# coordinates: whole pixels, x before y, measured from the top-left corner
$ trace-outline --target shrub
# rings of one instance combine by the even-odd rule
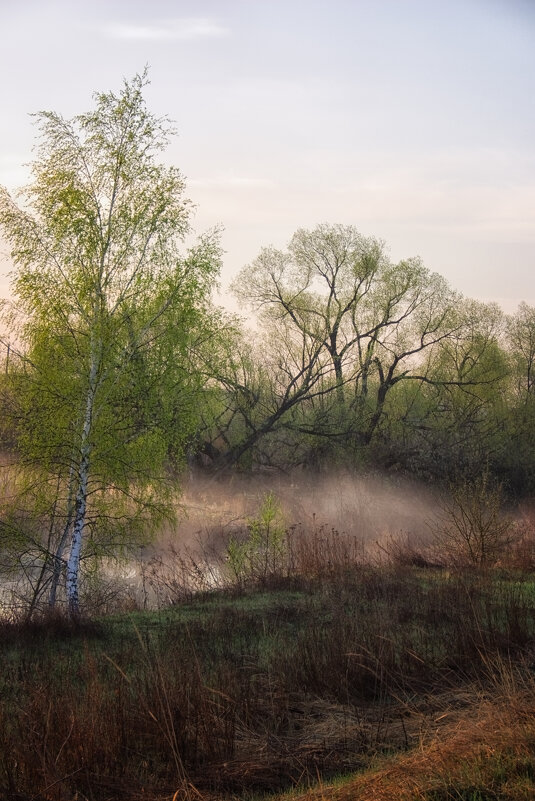
[[[258,516],[248,520],[246,537],[242,539],[232,536],[229,541],[226,554],[229,569],[234,580],[241,586],[252,584],[259,584],[264,585],[272,578],[282,576],[285,570],[287,546],[286,541],[286,530],[280,505],[273,493],[269,492],[264,497]]]
[[[493,566],[503,555],[513,538],[512,521],[503,514],[502,507],[503,496],[502,485],[493,481],[487,468],[478,477],[450,485],[450,497],[442,503],[442,511],[439,517],[436,540],[440,550],[454,563],[479,567]]]

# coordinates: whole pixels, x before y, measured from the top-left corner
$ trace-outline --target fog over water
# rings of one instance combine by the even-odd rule
[[[272,492],[281,505],[287,526],[298,525],[311,530],[322,525],[356,537],[366,544],[394,535],[405,534],[420,538],[428,537],[439,503],[437,490],[406,478],[376,475],[359,475],[335,471],[322,475],[297,472],[292,474],[272,473],[252,476],[238,475],[222,478],[199,476],[191,477],[185,486],[182,500],[184,511],[173,534],[178,543],[188,544],[209,533],[211,529],[231,529],[247,523],[247,519],[257,515],[266,494]]]
[[[344,554],[359,558],[379,555],[383,546],[393,539],[401,538],[417,545],[430,542],[440,502],[438,492],[427,486],[403,477],[333,471],[321,474],[303,471],[289,473],[268,470],[249,474],[235,473],[215,476],[193,471],[184,481],[181,494],[177,496],[177,522],[164,526],[147,546],[131,548],[130,555],[117,562],[112,557],[101,564],[101,584],[86,587],[86,601],[92,606],[95,595],[96,613],[101,611],[98,598],[103,597],[103,610],[113,609],[115,603],[128,606],[129,599],[138,606],[165,605],[179,600],[185,592],[225,585],[228,578],[225,560],[230,538],[242,539],[248,535],[247,524],[259,515],[266,497],[270,492],[281,509],[284,526],[288,532],[287,546],[291,548],[291,542],[329,541],[332,549],[333,538],[342,535]],[[31,588],[40,572],[43,555],[29,554],[20,560],[24,567],[18,574],[4,574],[0,590],[0,616],[24,609],[32,593]],[[3,453],[0,460],[6,470],[4,478],[9,478],[11,460]],[[46,606],[48,596],[45,588],[40,605]],[[9,482],[2,489],[5,496],[9,489]]]
[[[177,520],[163,527],[149,544],[131,549],[129,554],[118,561],[112,558],[101,563],[97,583],[92,578],[82,591],[89,614],[100,614],[121,609],[164,607],[178,602],[194,593],[227,586],[236,580],[229,563],[229,541],[242,542],[249,536],[248,524],[259,516],[267,495],[272,494],[282,513],[285,535],[283,573],[319,555],[319,559],[340,566],[362,561],[376,564],[395,559],[398,545],[411,553],[426,554],[431,563],[436,563],[437,534],[444,523],[445,490],[400,475],[352,472],[340,470],[322,474],[303,471],[288,473],[269,470],[247,474],[210,475],[193,471],[184,481],[181,494],[177,496]],[[24,610],[31,595],[30,585],[39,573],[41,558],[18,576],[4,576],[0,589],[0,616],[12,617]],[[505,511],[519,522],[535,520],[535,507],[526,500],[522,504]],[[45,591],[39,606],[46,609],[48,595]],[[61,606],[65,599],[57,598]]]

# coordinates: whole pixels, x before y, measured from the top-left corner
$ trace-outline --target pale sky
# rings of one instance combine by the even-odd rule
[[[198,206],[194,223],[199,232],[218,223],[224,226],[222,287],[267,244],[284,248],[295,230],[325,222],[353,224],[364,234],[386,239],[392,260],[418,255],[466,296],[495,301],[511,312],[522,299],[535,306],[535,0],[164,0],[0,0],[0,55],[2,114],[0,121],[0,182],[12,190],[25,183],[35,132],[29,113],[52,109],[68,117],[92,107],[92,91],[120,90],[123,77],[130,78],[149,63],[151,84],[145,91],[149,109],[174,119],[179,133],[165,157],[185,173],[188,195]],[[7,279],[0,276],[0,296],[7,293]],[[10,266],[0,258],[0,271],[4,277]]]

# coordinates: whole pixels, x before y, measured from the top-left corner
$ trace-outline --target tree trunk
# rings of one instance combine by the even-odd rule
[[[54,557],[52,577],[48,603],[50,608],[54,608],[56,603],[57,594],[57,590],[61,576],[62,563],[64,563],[63,556],[64,551],[72,521],[72,510],[69,505],[67,518],[61,538],[55,552]]]
[[[79,600],[79,573],[80,561],[87,502],[87,490],[89,467],[89,452],[83,457],[80,467],[79,486],[75,506],[75,512],[71,543],[71,548],[67,565],[66,587],[69,613],[74,619],[80,615]]]
[[[66,514],[67,515],[62,534],[54,554],[51,583],[48,604],[51,609],[55,608],[57,596],[57,591],[61,577],[62,567],[64,563],[63,556],[71,527],[74,512],[73,501],[74,489],[73,480],[74,474],[73,461],[72,459],[69,469],[68,492]],[[58,493],[59,491],[59,482],[58,484]]]
[[[93,342],[89,381],[80,451],[80,461],[77,479],[78,484],[75,501],[74,514],[70,552],[67,565],[66,587],[68,607],[71,617],[78,618],[80,613],[79,602],[79,572],[87,505],[87,496],[89,475],[91,459],[91,444],[90,440],[92,429],[93,415],[98,372],[100,360],[97,354],[97,349]]]

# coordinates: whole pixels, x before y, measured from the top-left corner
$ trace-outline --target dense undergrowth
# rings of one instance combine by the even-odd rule
[[[20,801],[168,799],[183,797],[239,797],[328,781],[335,774],[364,770],[384,755],[430,749],[439,729],[447,743],[480,725],[480,716],[498,707],[504,720],[504,694],[508,695],[508,730],[514,728],[514,709],[520,710],[521,725],[535,744],[535,685],[531,678],[535,663],[535,585],[529,575],[446,571],[427,568],[360,565],[331,575],[282,579],[271,586],[205,594],[160,611],[116,615],[76,626],[59,617],[23,625],[5,625],[0,631],[0,797]],[[437,801],[449,799],[526,798],[531,796],[496,794],[491,781],[487,795],[473,794],[484,786],[484,768],[471,796],[454,789],[472,787],[468,778],[459,784],[455,770],[450,780],[428,782],[428,791],[406,797]],[[535,774],[535,755],[506,756],[520,736],[494,737],[494,753],[503,739],[504,757],[524,766],[521,780],[527,785]],[[343,795],[339,797],[396,798],[402,795]],[[484,759],[477,749],[459,760]],[[403,761],[394,769],[403,774]]]

